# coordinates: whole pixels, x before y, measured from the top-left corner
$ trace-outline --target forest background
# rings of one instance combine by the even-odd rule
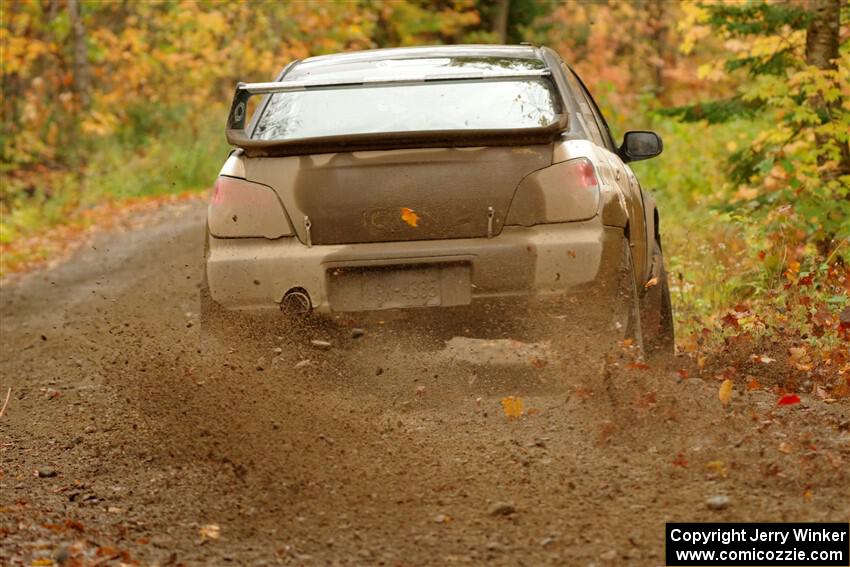
[[[828,399],[850,397],[850,148],[850,6],[841,0],[682,2],[670,0],[593,1],[505,0],[374,0],[281,2],[29,0],[1,0],[2,100],[0,135],[0,276],[25,269],[57,252],[57,242],[138,204],[208,190],[228,150],[223,134],[225,114],[237,81],[270,81],[288,61],[312,55],[379,47],[434,44],[531,42],[551,46],[579,72],[599,102],[616,138],[628,129],[654,129],[662,135],[666,149],[660,158],[633,165],[644,186],[657,194],[676,314],[678,351],[694,358],[701,370],[757,388],[761,372],[781,373],[777,388],[788,391],[808,390]]]

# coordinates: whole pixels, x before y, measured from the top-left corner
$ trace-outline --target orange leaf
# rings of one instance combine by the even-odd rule
[[[417,227],[418,225],[419,217],[412,208],[402,207],[401,210],[401,219],[411,227]]]
[[[720,460],[715,460],[717,461],[712,461],[706,464],[706,468],[710,469],[716,476],[722,478],[726,478],[728,473],[724,461]]]
[[[523,412],[523,404],[522,400],[513,396],[509,396],[502,399],[501,402],[505,415],[510,418],[517,418],[521,416]]]
[[[719,389],[718,394],[718,398],[724,405],[728,405],[733,393],[733,382],[729,379],[725,379],[722,383]]]

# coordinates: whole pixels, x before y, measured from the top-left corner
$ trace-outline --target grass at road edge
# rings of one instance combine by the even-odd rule
[[[25,181],[4,175],[3,184],[22,184],[26,190],[13,191],[15,198],[0,205],[0,277],[30,270],[64,257],[86,240],[88,234],[122,225],[135,213],[168,203],[202,196],[214,182],[215,176],[229,149],[224,138],[219,120],[187,119],[177,128],[161,128],[145,136],[133,137],[121,131],[85,143],[92,145],[91,158],[84,167],[76,171],[42,169]]]

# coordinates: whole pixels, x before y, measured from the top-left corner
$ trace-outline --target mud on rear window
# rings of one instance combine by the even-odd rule
[[[377,85],[335,89],[288,92],[273,94],[252,135],[255,140],[296,140],[333,136],[388,133],[477,130],[475,131],[545,128],[557,123],[562,112],[559,96],[552,82],[544,78],[497,80],[466,80]]]

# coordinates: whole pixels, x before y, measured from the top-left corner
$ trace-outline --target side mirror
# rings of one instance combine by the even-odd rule
[[[649,131],[629,131],[625,133],[623,142],[619,149],[620,156],[627,162],[638,161],[648,159],[656,156],[662,153],[663,145],[661,138],[655,132]]]

